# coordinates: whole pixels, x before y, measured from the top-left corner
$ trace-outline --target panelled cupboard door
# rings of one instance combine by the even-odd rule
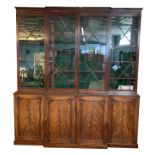
[[[138,118],[139,100],[139,96],[134,96],[136,97],[130,96],[115,96],[110,98],[110,103],[111,109],[110,107],[111,113],[109,114],[111,114],[110,118],[111,120],[110,139],[110,144],[115,145],[130,145],[133,147],[137,147],[137,138]]]
[[[99,147],[103,148],[108,146],[106,146],[107,140],[107,127],[108,121],[107,117],[108,107],[107,97],[95,96],[80,96],[78,99],[78,104],[77,106],[78,112],[77,120],[78,120],[77,124],[78,130],[77,128],[78,140],[79,145],[84,146],[88,146]]]
[[[48,140],[45,145],[53,146],[64,145],[69,145],[74,144],[75,128],[75,113],[74,115],[75,109],[75,100],[73,96],[69,96],[65,95],[64,96],[60,95],[54,95],[56,96],[52,96],[48,97],[48,103],[47,101],[48,107],[48,120],[47,118],[48,124]]]
[[[15,144],[41,144],[42,138],[42,115],[43,97],[40,95],[21,94],[17,94],[14,96],[15,102],[14,101],[15,117]]]

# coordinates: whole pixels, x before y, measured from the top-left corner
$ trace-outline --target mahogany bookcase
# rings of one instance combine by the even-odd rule
[[[139,109],[139,96],[137,92],[138,67],[140,34],[141,8],[122,8],[86,7],[82,8],[74,7],[52,7],[36,8],[16,7],[17,19],[17,64],[18,90],[14,93],[15,139],[14,144],[41,145],[48,147],[74,147],[97,148],[120,147],[126,147],[137,148],[138,119]]]

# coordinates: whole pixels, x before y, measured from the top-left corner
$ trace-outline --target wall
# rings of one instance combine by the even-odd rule
[[[155,116],[155,103],[154,99],[155,77],[155,70],[154,72],[155,60],[154,40],[155,32],[155,19],[153,15],[155,13],[155,9],[153,4],[153,0],[150,2],[147,0],[81,0],[19,0],[5,0],[0,6],[0,20],[1,18],[0,27],[0,69],[0,154],[17,155],[29,155],[35,154],[39,155],[44,154],[48,155],[52,154],[77,155],[84,154],[95,155],[93,154],[102,155],[100,154],[109,155],[117,154],[122,155],[140,155],[153,154],[155,153],[154,145],[155,131],[155,124],[154,120]],[[139,128],[139,149],[126,149],[112,148],[107,150],[97,149],[80,149],[60,148],[45,148],[38,146],[16,146],[13,144],[14,136],[13,103],[13,97],[12,93],[16,91],[17,87],[16,82],[17,82],[16,77],[16,31],[15,11],[14,6],[99,6],[122,7],[143,7],[142,23],[141,40],[140,52],[139,73],[138,93],[141,95],[140,111]]]

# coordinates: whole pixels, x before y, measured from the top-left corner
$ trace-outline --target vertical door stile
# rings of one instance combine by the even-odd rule
[[[48,58],[49,44],[49,19],[48,14],[45,13],[44,17],[45,19],[44,25],[45,29],[44,34],[45,32],[45,41],[44,42],[45,46],[44,44],[45,48],[45,88],[47,89],[49,86],[49,75],[48,71],[49,73],[48,66],[49,65],[48,62],[49,58]]]
[[[106,60],[104,61],[106,61],[105,76],[105,90],[108,91],[109,90],[109,86],[110,74],[110,50],[111,36],[111,25],[112,19],[111,21],[112,16],[111,18],[111,12],[108,16],[107,27],[107,45],[106,56]]]
[[[135,77],[136,81],[135,82],[135,91],[137,92],[138,78],[138,71],[139,57],[139,50],[140,46],[139,48],[140,44],[140,38],[141,24],[141,15],[139,15],[138,18],[138,31],[137,44],[136,58],[136,61],[135,74],[136,72]]]
[[[80,50],[79,46],[80,42],[80,37],[79,39],[80,35],[80,19],[79,14],[78,16],[77,14],[75,19],[76,19],[75,23],[76,21],[75,26],[75,88],[77,92],[78,90],[79,76],[79,48]]]

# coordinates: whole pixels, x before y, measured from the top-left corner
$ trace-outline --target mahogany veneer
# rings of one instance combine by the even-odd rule
[[[14,105],[15,127],[15,144],[38,145],[42,145],[46,147],[64,147],[87,148],[125,147],[138,148],[137,140],[138,126],[139,102],[139,96],[137,93],[138,59],[139,53],[139,38],[141,9],[131,8],[72,8],[47,7],[45,8],[28,8],[21,7],[17,8],[17,39],[18,61],[18,90],[14,94]],[[80,56],[79,52],[80,36],[79,38],[80,29],[79,16],[107,16],[107,50],[104,59],[105,67],[104,76],[104,89],[100,90],[94,89],[80,89],[79,78],[80,71],[79,62]],[[53,78],[56,71],[54,67],[52,71],[51,70],[52,76],[49,75],[49,63],[48,65],[49,55],[48,56],[50,40],[55,38],[50,38],[48,26],[48,18],[53,15],[54,16],[66,16],[70,15],[75,16],[76,20],[75,25],[76,28],[75,33],[75,79],[74,83],[75,88],[54,88],[54,84],[50,84],[49,76]],[[136,53],[133,60],[129,61],[135,68],[135,72],[133,77],[134,81],[134,90],[125,90],[111,89],[110,84],[109,86],[111,76],[110,65],[110,43],[112,16],[119,17],[119,16],[128,17],[134,16],[138,17],[138,36],[136,41]],[[34,88],[24,85],[24,79],[26,75],[20,73],[20,64],[25,60],[20,58],[20,53],[23,47],[20,47],[21,41],[19,39],[19,32],[22,33],[20,29],[24,26],[19,27],[20,19],[25,16],[30,17],[38,17],[42,16],[44,19],[44,33],[45,37],[43,43],[39,44],[44,44],[45,60],[44,81],[39,80],[34,82],[37,87]],[[27,54],[31,53],[27,50],[26,50]],[[28,81],[29,85],[33,83]],[[100,58],[100,62],[104,60]],[[24,31],[27,28],[23,28]],[[33,37],[38,37],[37,35]],[[119,60],[116,64],[120,62]]]

